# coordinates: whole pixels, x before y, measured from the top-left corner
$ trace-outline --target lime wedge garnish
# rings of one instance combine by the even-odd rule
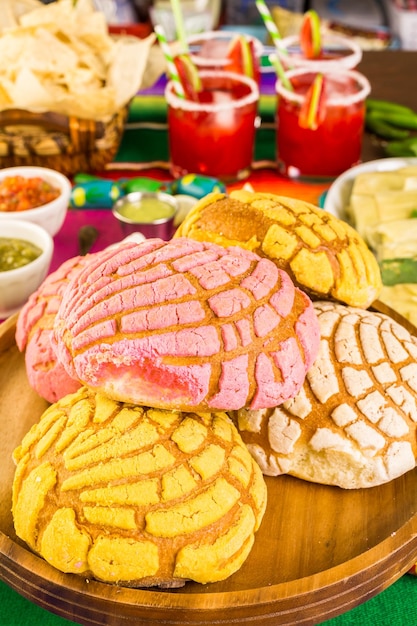
[[[254,48],[252,42],[242,35],[236,35],[230,42],[228,48],[227,57],[230,61],[228,69],[252,78],[254,77],[254,68],[255,64],[254,59]]]
[[[304,128],[316,130],[323,119],[325,114],[325,105],[324,90],[325,82],[323,74],[318,73],[315,77],[307,93],[304,101],[301,107],[299,115],[299,125]]]
[[[311,9],[304,14],[300,34],[300,44],[302,52],[307,59],[316,59],[320,57],[321,53],[321,37],[320,20],[319,16],[315,10]]]
[[[179,54],[173,59],[180,79],[181,84],[184,90],[186,98],[194,100],[198,97],[196,95],[202,90],[202,84],[198,69],[188,54]]]

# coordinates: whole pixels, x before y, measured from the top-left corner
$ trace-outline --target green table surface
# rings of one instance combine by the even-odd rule
[[[417,579],[409,575],[404,575],[398,581],[376,596],[346,613],[330,620],[321,622],[327,626],[417,626]],[[32,603],[0,581],[0,625],[5,626],[68,626],[75,623],[57,616]]]
[[[147,95],[133,100],[128,122],[115,163],[120,164],[163,162],[163,168],[168,160],[168,148],[166,130],[166,108],[162,98],[155,95]],[[389,587],[370,599],[345,613],[322,623],[328,626],[417,626],[417,577],[406,573]],[[0,626],[63,626],[78,623],[69,621],[51,613],[22,597],[19,593],[0,581]],[[263,124],[257,135],[255,151],[255,160],[273,162],[275,158],[275,133],[273,125],[274,105],[274,97],[264,95],[261,101],[261,109]],[[370,62],[370,70],[374,67],[379,68],[379,58],[372,53],[365,56],[365,60]],[[369,141],[365,146],[366,153],[365,160],[379,157],[378,153],[369,153]],[[407,63],[417,63],[417,54],[412,59],[406,54]],[[386,95],[383,91],[385,83],[381,83],[381,95]],[[136,175],[146,175],[146,171]],[[385,58],[395,58],[389,55]],[[148,125],[151,118],[152,124]]]

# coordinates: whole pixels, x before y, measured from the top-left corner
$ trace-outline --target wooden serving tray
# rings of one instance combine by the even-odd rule
[[[14,471],[11,454],[29,428],[40,416],[48,404],[28,387],[23,356],[17,349],[14,336],[16,320],[16,315],[0,325],[0,578],[22,595],[51,612],[86,626],[155,626],[163,624],[189,626],[247,624],[251,626],[314,625],[344,612],[370,598],[394,582],[417,561],[417,469],[381,487],[353,491],[307,483],[288,476],[267,479],[268,507],[253,549],[243,567],[226,581],[205,585],[190,583],[178,590],[132,589],[109,585],[62,573],[35,555],[15,537],[11,513],[11,493]],[[388,308],[378,304],[375,309],[390,314],[417,334],[417,330]]]

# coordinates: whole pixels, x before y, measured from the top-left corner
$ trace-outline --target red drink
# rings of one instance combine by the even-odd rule
[[[316,75],[308,70],[299,69],[286,73],[294,88],[294,93],[282,87],[281,82],[277,83],[278,98],[277,119],[277,147],[278,167],[281,172],[291,177],[334,178],[360,161],[364,125],[365,99],[371,89],[365,77],[354,71],[340,71],[325,74],[325,117],[314,130],[300,126],[299,121],[300,108],[307,92]]]
[[[168,84],[165,92],[168,104],[168,134],[171,164],[171,172],[176,178],[189,173],[196,173],[216,177],[226,182],[241,179],[249,175],[253,156],[257,110],[259,95],[258,87],[253,80],[233,73],[220,72],[201,72],[203,91],[199,93],[197,102],[180,98],[174,94],[172,82]]]
[[[193,61],[200,70],[221,70],[241,73],[241,69],[233,58],[228,58],[228,51],[230,43],[236,36],[236,32],[232,31],[210,31],[205,33],[201,33],[188,38],[187,41],[189,45]],[[250,44],[252,53],[251,55],[254,74],[253,78],[259,85],[261,80],[260,63],[260,58],[263,52],[263,45],[261,41],[248,35],[242,35]]]

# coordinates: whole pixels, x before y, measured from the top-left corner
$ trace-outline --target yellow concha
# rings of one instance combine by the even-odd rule
[[[180,586],[190,579],[202,583],[223,580],[239,569],[250,552],[266,506],[266,486],[259,467],[250,455],[235,427],[226,414],[200,414],[156,409],[117,402],[84,388],[49,407],[13,454],[17,465],[13,488],[13,516],[16,534],[54,567],[66,573],[73,573],[107,582],[131,586]]]
[[[363,308],[369,307],[378,296],[382,288],[381,273],[375,257],[357,231],[344,221],[308,202],[269,193],[259,193],[236,189],[228,195],[216,193],[208,195],[195,205],[177,231],[175,237],[187,237],[201,241],[211,241],[224,246],[237,245],[270,259],[289,274],[296,285],[313,298],[328,299]]]

